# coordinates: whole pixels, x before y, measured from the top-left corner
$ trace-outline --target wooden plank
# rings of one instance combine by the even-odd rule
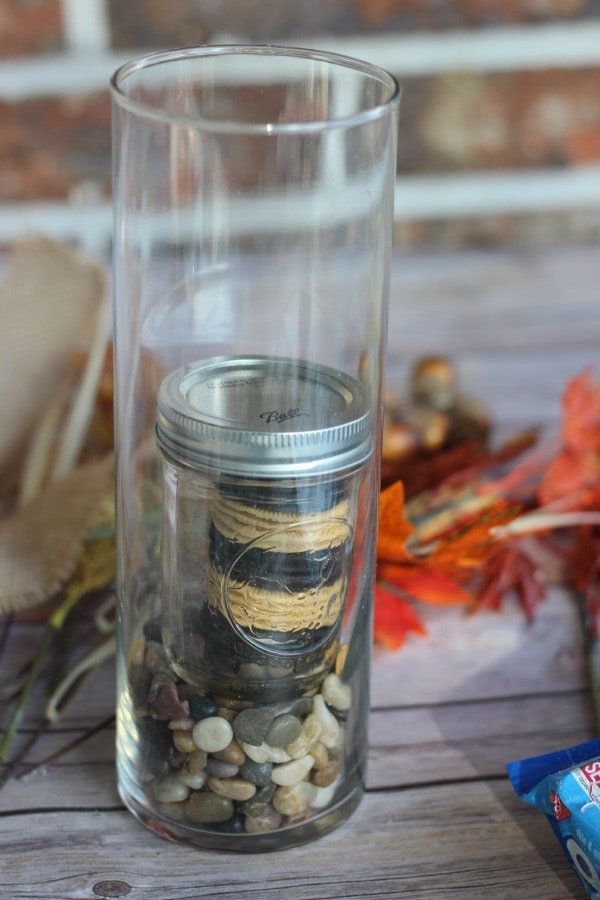
[[[597,292],[597,260],[594,254],[571,248],[551,255],[534,251],[521,254],[489,253],[423,257],[395,261],[392,271],[388,345],[390,363],[406,354],[405,337],[417,342],[419,352],[427,349],[426,341],[443,341],[450,351],[463,353],[479,349],[494,350],[508,357],[515,348],[544,350],[550,363],[555,348],[595,346],[594,360],[599,358],[597,338],[600,333],[600,311]]]
[[[426,256],[396,257],[392,271],[387,366],[388,386],[402,394],[406,388],[408,369],[419,356],[430,354],[449,354],[457,364],[464,389],[476,392],[488,407],[501,435],[514,428],[541,423],[551,429],[560,415],[559,401],[567,380],[591,363],[597,370],[600,362],[600,309],[597,252],[584,247],[570,247],[550,253],[544,250],[468,253]]]
[[[85,764],[61,765],[55,764],[46,769],[42,768],[22,780],[10,779],[0,792],[0,815],[8,815],[18,813],[28,814],[35,811],[52,810],[61,811],[77,816],[79,811],[94,810],[109,810],[123,806],[117,794],[114,753],[110,753],[108,759]]]
[[[428,628],[428,636],[410,638],[399,651],[392,653],[375,648],[371,696],[374,707],[391,707],[440,702],[447,702],[578,690],[587,687],[587,677],[581,654],[582,640],[577,608],[573,597],[565,590],[553,586],[531,625],[526,622],[522,612],[508,602],[501,613],[480,613],[469,617],[457,608],[434,608],[421,604],[419,608]]]
[[[374,789],[459,780],[506,776],[505,766],[510,761],[569,747],[592,738],[595,733],[590,699],[587,691],[573,694],[514,698],[471,703],[462,703],[408,709],[375,711],[371,714],[369,735],[370,743],[368,785]]]
[[[0,894],[13,900],[34,896],[72,898],[98,895],[93,887],[102,881],[120,881],[131,888],[127,896],[145,900],[229,896],[237,898],[278,898],[283,894],[297,898],[359,898],[381,895],[392,897],[486,897],[491,890],[499,900],[543,900],[581,896],[581,891],[544,817],[520,801],[507,783],[482,783],[436,786],[395,792],[369,793],[351,819],[335,832],[309,845],[268,855],[216,854],[171,844],[146,831],[122,810],[20,813],[0,819],[0,836],[4,858],[12,861],[0,875]]]

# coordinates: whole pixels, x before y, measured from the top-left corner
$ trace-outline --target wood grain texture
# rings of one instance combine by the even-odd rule
[[[535,811],[522,806],[506,782],[481,782],[369,793],[352,818],[339,830],[312,844],[269,855],[214,854],[167,843],[135,824],[127,813],[118,809],[81,811],[77,808],[13,815],[0,821],[3,857],[12,863],[0,877],[2,897],[93,897],[93,884],[103,880],[122,881],[131,886],[130,898],[243,897],[327,898],[340,897],[484,897],[490,892],[507,900],[578,896],[577,884],[566,862],[556,851],[555,838],[545,821],[539,829]]]

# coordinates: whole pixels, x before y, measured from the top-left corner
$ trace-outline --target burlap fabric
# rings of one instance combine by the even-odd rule
[[[59,393],[69,391],[70,353],[89,344],[106,292],[106,277],[103,267],[71,249],[44,238],[30,238],[19,243],[10,254],[0,286],[0,382],[3,396],[0,405],[0,485],[11,485],[8,473],[16,473],[17,480],[24,465],[33,432]],[[0,498],[2,513],[0,520],[0,613],[19,612],[48,599],[64,585],[75,569],[84,538],[108,492],[112,491],[113,473],[112,453],[103,458],[75,468],[60,479],[43,481],[37,494],[22,505],[18,500],[18,492],[4,490]]]

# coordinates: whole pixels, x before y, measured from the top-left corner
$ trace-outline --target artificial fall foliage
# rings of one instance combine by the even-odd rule
[[[376,641],[395,651],[409,635],[427,633],[418,611],[419,604],[457,605],[472,613],[482,609],[499,610],[508,597],[514,597],[530,620],[547,593],[547,574],[540,560],[551,558],[560,563],[566,578],[584,599],[589,626],[595,635],[600,605],[600,384],[595,382],[590,367],[568,382],[562,398],[562,424],[558,436],[538,445],[530,431],[517,436],[496,452],[463,444],[413,468],[420,490],[411,481],[411,466],[403,470],[403,479],[391,483],[381,491],[374,628]]]

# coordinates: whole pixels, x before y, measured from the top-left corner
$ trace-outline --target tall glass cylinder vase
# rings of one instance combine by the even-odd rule
[[[398,89],[393,77],[371,65],[332,54],[290,48],[214,46],[156,54],[127,64],[113,76],[115,244],[114,248],[118,602],[118,787],[127,806],[143,823],[163,835],[202,847],[254,851],[291,846],[330,831],[350,814],[362,796],[365,776],[372,607],[378,493],[383,370],[395,173]]]

